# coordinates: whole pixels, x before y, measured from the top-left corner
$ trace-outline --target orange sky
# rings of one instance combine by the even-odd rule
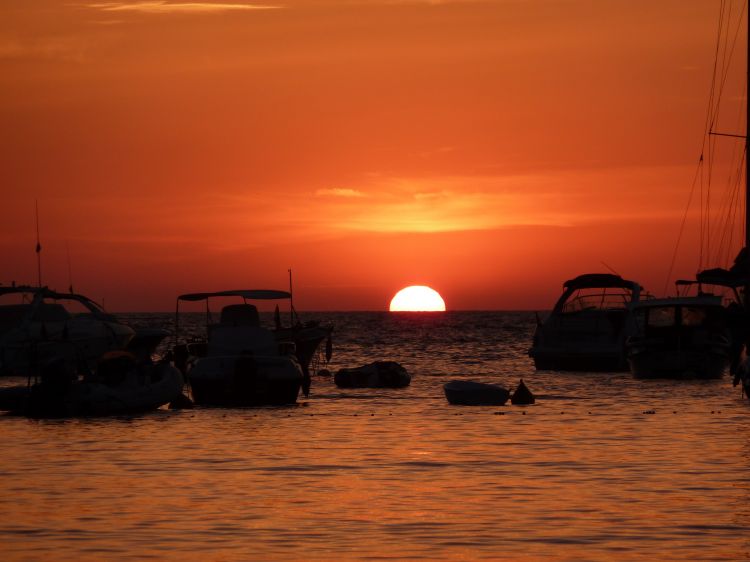
[[[0,220],[1,283],[36,281],[34,202],[38,198],[42,230],[43,282],[62,290],[68,286],[67,247],[76,290],[104,302],[109,310],[170,310],[179,292],[245,288],[285,288],[288,268],[294,268],[296,305],[303,310],[385,310],[395,291],[409,284],[431,285],[442,294],[449,309],[549,309],[567,277],[611,268],[661,294],[699,156],[714,58],[719,1],[319,0],[223,2],[3,0],[0,11],[0,175],[3,192]],[[743,72],[731,71],[719,128],[745,133]],[[674,276],[689,277],[698,269],[697,207],[690,216]],[[747,30],[743,23],[733,66],[743,69],[747,51]],[[744,3],[729,2],[736,17]]]

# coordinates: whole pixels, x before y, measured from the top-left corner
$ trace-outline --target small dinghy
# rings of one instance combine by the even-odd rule
[[[464,381],[454,380],[444,385],[444,391],[447,399],[450,404],[459,405],[504,405],[509,398],[510,394],[508,390],[498,385],[483,383],[472,381]]]

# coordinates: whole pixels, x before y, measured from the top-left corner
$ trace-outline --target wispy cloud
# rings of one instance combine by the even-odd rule
[[[155,14],[182,13],[207,13],[233,11],[268,10],[282,8],[282,6],[241,3],[230,3],[224,2],[220,3],[202,2],[168,2],[164,0],[149,0],[132,2],[109,2],[93,3],[86,5],[91,8],[107,12],[135,12]]]
[[[318,191],[341,196],[338,200],[322,199],[315,216],[325,217],[325,228],[345,231],[394,232],[444,232],[489,230],[523,226],[543,226],[566,227],[606,222],[628,222],[674,220],[683,208],[664,205],[660,201],[655,204],[649,194],[659,191],[665,199],[672,195],[662,185],[669,176],[680,171],[670,168],[646,168],[633,169],[560,171],[549,174],[427,177],[421,178],[376,178],[357,189]],[[629,193],[629,206],[613,204],[618,199],[608,193]],[[357,193],[367,194],[366,204],[355,198]]]
[[[357,190],[346,188],[330,188],[326,189],[319,189],[315,192],[316,196],[330,196],[334,197],[355,198],[359,198],[366,197],[365,193]]]
[[[84,62],[87,47],[86,43],[81,37],[68,37],[40,38],[22,41],[15,39],[0,40],[0,60],[6,59],[10,60],[19,59],[57,60],[68,62]]]

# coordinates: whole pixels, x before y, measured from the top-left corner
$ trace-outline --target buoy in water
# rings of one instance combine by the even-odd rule
[[[511,397],[511,403],[515,405],[529,405],[535,403],[535,398],[531,391],[526,386],[522,379],[521,379],[518,386],[514,392]]]

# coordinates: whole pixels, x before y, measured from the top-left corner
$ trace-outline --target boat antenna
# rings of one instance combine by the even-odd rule
[[[41,288],[42,284],[41,269],[41,250],[42,248],[40,243],[39,224],[38,202],[35,198],[35,206],[36,228],[36,247],[35,251],[37,255],[38,282],[38,286]]]
[[[603,261],[601,261],[602,265],[603,265],[610,271],[614,274],[620,276],[622,276],[616,270]]]
[[[69,293],[74,293],[73,285],[72,280],[72,271],[70,254],[68,241],[66,241],[67,261],[68,268],[69,284]]]

